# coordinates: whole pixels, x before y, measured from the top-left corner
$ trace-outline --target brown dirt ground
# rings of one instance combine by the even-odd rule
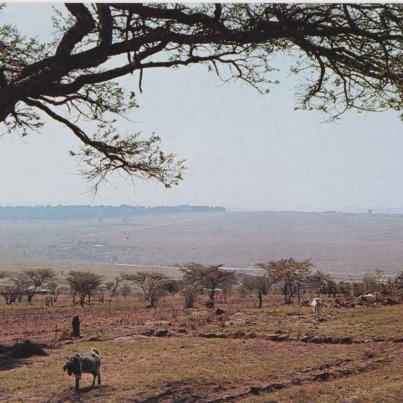
[[[308,308],[294,306],[282,308],[276,300],[267,302],[263,310],[253,309],[253,299],[234,299],[226,304],[220,302],[219,306],[226,312],[221,316],[202,307],[186,312],[182,309],[179,297],[166,298],[157,310],[147,309],[141,300],[133,297],[127,302],[97,305],[85,309],[66,306],[40,308],[40,300],[33,307],[0,307],[0,344],[9,343],[17,337],[21,339],[40,337],[50,340],[55,338],[54,329],[58,325],[58,339],[69,338],[70,319],[77,311],[83,320],[83,338],[66,345],[59,341],[46,349],[49,356],[3,361],[0,354],[0,402],[70,402],[74,401],[103,402],[174,402],[211,401],[296,402],[398,402],[402,395],[403,351],[397,338],[403,336],[403,305],[380,306],[373,309],[353,308],[325,308],[323,322],[314,321]],[[91,375],[84,375],[81,383],[82,393],[74,393],[74,380],[61,371],[65,357],[88,350],[95,346],[102,354],[102,386],[90,389]],[[351,337],[352,344],[306,343],[299,339],[305,336]],[[280,342],[267,339],[274,334],[286,334],[288,339]],[[168,331],[169,337],[146,336],[160,329]]]

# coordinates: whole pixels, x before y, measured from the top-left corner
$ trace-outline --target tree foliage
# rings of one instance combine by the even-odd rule
[[[0,287],[0,296],[2,296],[4,298],[6,305],[10,305],[13,301],[14,303],[16,293],[12,285],[8,284],[1,284]]]
[[[87,298],[90,303],[92,293],[93,295],[103,282],[103,276],[91,272],[71,271],[66,278],[66,279],[72,291],[73,295],[78,295],[80,299],[81,306],[84,306],[86,297]]]
[[[23,275],[25,276],[28,287],[27,292],[28,298],[28,302],[31,302],[38,288],[42,286],[55,277],[56,273],[51,269],[28,269],[23,271]]]
[[[309,288],[314,291],[317,292],[335,296],[337,292],[337,284],[330,274],[321,272],[318,269],[315,273],[311,274],[307,277],[307,281],[306,288]]]
[[[270,276],[268,272],[267,274],[261,276],[249,275],[245,275],[242,282],[243,287],[248,290],[257,292],[258,298],[259,303],[258,308],[262,308],[263,302],[263,296],[267,295],[270,289],[277,281],[277,277]]]
[[[214,308],[215,302],[215,296],[218,289],[224,289],[235,282],[235,274],[232,272],[220,270],[221,265],[215,265],[205,266],[201,264],[193,262],[189,262],[180,267],[183,274],[183,282],[194,289],[195,287],[207,289],[209,296],[209,306]],[[189,292],[191,292],[192,288],[188,288]]]
[[[150,303],[150,307],[155,308],[157,307],[160,297],[167,292],[168,292],[167,287],[169,280],[167,276],[163,274],[156,272],[139,272],[134,274],[125,274],[123,279],[132,282],[140,288],[144,294],[144,299]]]
[[[21,272],[11,276],[11,280],[13,291],[14,289],[15,298],[20,302],[21,302],[24,295],[27,295],[27,291],[28,287],[32,286],[32,283],[24,272]],[[28,300],[32,302],[33,295],[31,290],[28,296]]]
[[[265,263],[259,263],[257,266],[265,270],[268,276],[281,284],[285,304],[291,304],[296,294],[298,298],[298,304],[300,301],[300,294],[302,285],[307,279],[313,266],[310,260],[297,261],[292,258],[287,259],[282,259],[278,261],[272,261]]]
[[[169,187],[181,181],[184,165],[171,154],[162,152],[157,134],[143,140],[137,131],[124,135],[117,130],[116,117],[137,106],[134,90],[123,88],[117,79],[128,74],[138,73],[140,92],[142,87],[142,77],[149,70],[157,68],[176,68],[193,64],[205,64],[224,81],[241,79],[264,93],[274,84],[275,56],[287,54],[294,62],[290,71],[303,79],[298,92],[298,108],[323,110],[336,117],[348,109],[363,111],[402,110],[402,8],[401,4],[202,4],[140,4],[136,3],[90,4],[66,3],[64,11],[55,16],[53,41],[46,43],[22,36],[14,26],[3,22],[0,26],[0,121],[11,131],[19,131],[23,134],[40,128],[46,116],[64,125],[83,143],[83,150],[71,154],[81,156],[87,165],[86,176],[97,183],[111,172],[122,170],[132,176],[154,179]],[[82,128],[84,120],[90,120],[94,125],[89,133]]]
[[[125,301],[127,297],[128,296],[130,295],[132,291],[130,286],[126,284],[124,285],[120,288],[120,294],[124,297]]]
[[[47,287],[49,290],[53,298],[53,302],[57,302],[58,297],[65,289],[56,282],[54,281],[50,281],[52,282],[47,283]]]
[[[51,269],[27,269],[22,272],[9,274],[4,273],[3,277],[8,277],[8,281],[5,283],[0,285],[0,294],[4,297],[7,304],[10,304],[17,300],[20,302],[25,294],[29,303],[31,303],[33,298],[37,291],[37,289],[46,284],[55,277],[55,272]]]
[[[187,284],[189,285],[185,285],[181,291],[181,293],[184,297],[185,301],[184,307],[188,309],[193,308],[197,300],[200,290],[198,285],[194,284]]]

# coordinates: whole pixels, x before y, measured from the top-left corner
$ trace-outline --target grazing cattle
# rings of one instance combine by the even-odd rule
[[[374,307],[376,302],[376,296],[372,294],[364,294],[366,295],[361,295],[358,297],[358,301],[362,306],[369,307]]]
[[[66,362],[62,370],[67,371],[69,376],[73,374],[76,379],[75,390],[79,392],[79,384],[81,377],[82,373],[89,373],[93,375],[92,387],[94,387],[96,377],[98,377],[98,385],[101,385],[101,378],[100,374],[101,360],[100,353],[96,349],[92,348],[90,352],[82,354],[77,354],[70,358],[66,358]]]
[[[322,303],[321,299],[318,297],[314,298],[313,298],[311,305],[312,309],[313,309],[313,313],[315,318],[318,319],[320,318]]]

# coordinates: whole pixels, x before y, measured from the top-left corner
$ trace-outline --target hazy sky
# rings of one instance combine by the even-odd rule
[[[363,114],[348,113],[337,123],[324,123],[326,116],[316,112],[295,112],[294,78],[287,78],[287,71],[282,74],[283,81],[266,96],[259,95],[255,90],[241,83],[223,84],[202,65],[175,70],[144,71],[143,94],[136,98],[140,108],[129,115],[131,120],[121,126],[123,132],[140,131],[149,136],[153,131],[161,136],[163,150],[175,152],[179,158],[186,159],[187,170],[184,181],[176,188],[168,190],[150,182],[136,182],[135,186],[128,180],[118,177],[113,179],[113,186],[104,185],[95,197],[89,184],[78,174],[79,168],[78,161],[68,157],[69,149],[77,150],[79,144],[66,128],[50,122],[38,134],[23,138],[7,135],[0,138],[1,151],[0,166],[0,205],[38,204],[115,204],[170,205],[174,204],[221,205],[230,208],[280,210],[319,210],[340,209],[352,206],[371,207],[403,207],[403,194],[401,187],[403,176],[403,137],[398,113]],[[10,5],[0,17],[0,23],[15,23],[27,34],[36,34],[45,39],[50,28],[51,4],[20,4]],[[137,90],[138,76],[134,75],[122,80],[123,85]],[[278,60],[279,65],[287,65],[286,60]]]

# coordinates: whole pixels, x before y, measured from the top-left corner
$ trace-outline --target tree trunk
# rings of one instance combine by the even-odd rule
[[[263,300],[263,296],[261,291],[259,289],[258,294],[259,303],[258,307],[259,309],[262,308]]]
[[[300,305],[300,283],[298,283],[297,286],[297,291],[298,305]]]
[[[150,307],[152,308],[156,308],[157,306],[157,302],[155,298],[153,297],[151,297],[150,300]]]
[[[287,304],[288,304],[288,289],[286,284],[284,284],[283,291],[284,299],[284,303]]]
[[[209,300],[208,305],[210,308],[214,308],[215,304],[215,289],[211,289],[209,292]]]

